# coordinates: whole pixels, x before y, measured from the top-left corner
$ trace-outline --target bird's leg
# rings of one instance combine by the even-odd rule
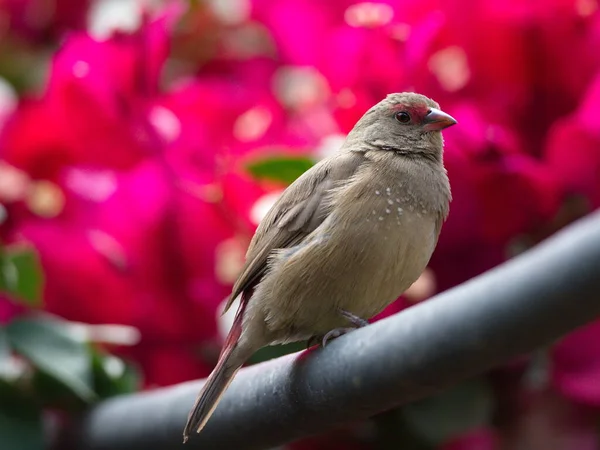
[[[354,330],[357,328],[361,328],[369,325],[369,322],[347,311],[340,309],[339,311],[341,315],[347,319],[354,327],[347,327],[337,328],[330,331],[322,338],[322,346],[325,347],[329,341]],[[315,338],[311,338],[310,342]]]
[[[352,323],[357,328],[361,328],[366,326],[370,324],[368,321],[357,316],[347,311],[340,309],[340,314]]]

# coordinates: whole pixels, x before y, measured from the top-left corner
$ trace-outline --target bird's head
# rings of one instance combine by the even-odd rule
[[[395,151],[399,153],[421,155],[432,158],[440,159],[443,145],[441,131],[457,123],[455,119],[439,109],[439,105],[428,97],[415,93],[405,92],[389,94],[386,98],[369,109],[357,123],[348,136],[346,147],[355,150],[360,150],[361,145],[365,149],[380,149],[386,151]]]

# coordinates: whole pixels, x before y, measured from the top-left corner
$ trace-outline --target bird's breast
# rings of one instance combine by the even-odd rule
[[[359,274],[357,283],[367,283],[372,289],[371,295],[375,309],[381,309],[405,290],[417,279],[429,261],[437,239],[436,230],[436,213],[427,209],[425,205],[414,201],[392,186],[384,186],[374,190],[372,197],[366,196],[347,207],[337,208],[333,211],[330,235],[331,244],[339,258],[339,265],[348,267]],[[346,224],[338,228],[336,222]],[[333,219],[339,215],[338,220]]]
[[[289,338],[286,330],[295,329],[296,337],[322,334],[336,327],[348,325],[338,312],[340,308],[366,319],[373,317],[391,303],[417,279],[427,265],[437,240],[436,221],[439,214],[427,208],[427,204],[414,199],[400,183],[395,185],[377,184],[373,182],[366,185],[349,184],[346,189],[337,191],[329,214],[322,224],[291,252],[281,252],[273,262],[270,272],[259,288],[264,293],[262,307],[265,312],[267,326],[276,337],[279,333],[286,338],[273,338],[277,343]]]

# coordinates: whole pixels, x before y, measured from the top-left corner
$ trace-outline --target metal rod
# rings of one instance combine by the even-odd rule
[[[338,424],[364,418],[407,402],[424,397],[509,359],[550,343],[569,331],[600,316],[600,213],[595,213],[570,226],[528,252],[472,280],[398,314],[335,340],[324,349],[301,352],[244,369],[238,375],[203,432],[192,436],[186,447],[181,447],[182,430],[187,414],[202,383],[198,381],[104,401],[91,409],[71,436],[73,448],[80,450],[162,450],[174,448],[203,449],[264,449],[329,429]]]

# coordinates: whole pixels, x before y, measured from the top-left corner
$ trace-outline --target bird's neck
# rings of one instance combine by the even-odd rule
[[[370,152],[380,152],[383,154],[393,154],[407,158],[428,160],[435,164],[442,164],[443,144],[441,133],[429,133],[425,136],[421,136],[421,139],[408,140],[404,142],[399,142],[396,140],[388,141],[380,139],[368,140],[360,140],[356,143],[351,133],[340,150],[363,153]]]

